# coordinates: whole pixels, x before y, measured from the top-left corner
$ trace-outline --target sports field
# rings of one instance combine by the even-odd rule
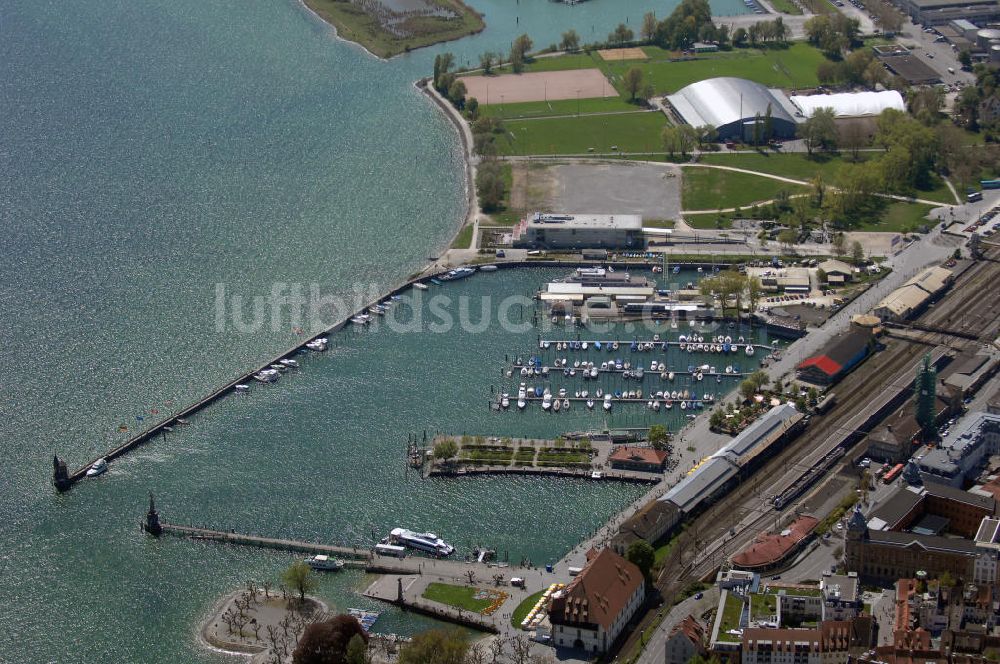
[[[508,74],[496,76],[464,76],[459,79],[465,84],[468,96],[475,97],[482,104],[510,103],[573,99],[581,98],[618,97],[618,92],[605,77],[604,73],[596,68]]]
[[[586,154],[591,151],[598,153],[607,153],[615,151],[632,152],[662,151],[661,131],[667,122],[663,113],[655,112],[609,115],[590,115],[532,120],[507,120],[504,125],[508,133],[507,140],[499,143],[501,153],[510,155],[553,154]]]
[[[628,48],[606,49],[600,49],[596,52],[603,60],[608,61],[637,60],[644,60],[648,58],[646,53],[641,47],[630,47]]]

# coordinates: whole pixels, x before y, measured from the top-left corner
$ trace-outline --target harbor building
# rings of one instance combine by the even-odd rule
[[[610,465],[613,469],[630,470],[655,473],[663,473],[669,454],[663,450],[658,450],[648,447],[631,447],[623,446],[615,449],[609,456],[608,460]]]
[[[874,338],[870,329],[853,327],[848,333],[838,337],[826,347],[822,353],[808,358],[800,363],[796,369],[796,376],[800,380],[818,385],[831,385],[837,382],[865,359],[872,351],[874,344]]]
[[[771,117],[772,138],[795,138],[797,123],[793,116],[797,111],[782,91],[768,88],[756,82],[734,77],[718,77],[695,82],[665,98],[669,114],[675,121],[695,127],[709,125],[717,129],[719,139],[737,139],[752,142],[757,122],[762,123],[767,116]]]
[[[563,213],[557,214],[536,212],[527,217],[514,229],[512,237],[513,246],[521,248],[559,250],[604,249],[642,249],[644,245],[641,216],[628,214],[605,215],[596,214]]]
[[[588,551],[586,565],[570,584],[553,594],[548,617],[552,625],[551,637],[552,645],[580,649],[595,653],[607,652],[643,602],[645,595],[645,583],[640,568],[608,548]]]

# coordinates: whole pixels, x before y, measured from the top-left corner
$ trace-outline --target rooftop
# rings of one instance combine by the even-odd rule
[[[546,213],[536,212],[528,218],[528,227],[554,227],[578,229],[617,229],[642,230],[642,219],[641,215],[623,214],[614,215],[598,214],[564,213]]]
[[[694,508],[702,499],[711,495],[737,474],[738,469],[727,459],[717,457],[709,460],[701,465],[690,475],[676,485],[658,500],[672,502],[683,512],[687,512]]]
[[[610,629],[635,593],[644,583],[642,574],[638,567],[606,547],[598,552],[591,552],[587,563],[582,572],[563,590],[553,600],[550,612],[550,619],[553,624],[590,626],[597,625]]]
[[[783,404],[772,408],[760,418],[751,424],[724,447],[715,453],[713,457],[732,456],[737,464],[743,465],[745,459],[758,453],[761,447],[769,445],[792,425],[802,419],[802,414],[797,411],[794,405],[788,404]]]
[[[815,111],[821,108],[829,108],[833,110],[836,117],[855,117],[876,116],[886,109],[893,109],[905,111],[906,107],[901,94],[893,89],[877,92],[871,91],[820,95],[790,96],[791,102],[800,109],[801,113],[804,117],[811,117]]]
[[[709,125],[719,127],[742,121],[748,118],[754,118],[756,114],[764,116],[770,106],[773,118],[791,123],[795,121],[788,109],[789,103],[781,91],[769,89],[759,83],[735,77],[717,77],[692,83],[667,98],[669,102],[688,124],[695,126]]]
[[[928,293],[935,294],[944,289],[951,281],[953,274],[951,271],[943,267],[935,266],[927,269],[907,281],[905,285],[916,285]]]
[[[732,560],[733,564],[743,568],[752,568],[769,566],[781,560],[798,546],[811,533],[818,523],[818,519],[804,514],[797,519],[786,529],[778,533],[761,533],[753,540],[747,548],[733,556]]]
[[[609,456],[609,461],[625,461],[638,462],[656,465],[660,465],[664,463],[669,456],[667,452],[663,450],[658,450],[648,447],[630,447],[625,446],[616,448]]]
[[[876,309],[886,308],[894,314],[898,316],[905,316],[921,305],[929,298],[929,294],[918,286],[911,284],[898,288],[887,296],[877,305]]]

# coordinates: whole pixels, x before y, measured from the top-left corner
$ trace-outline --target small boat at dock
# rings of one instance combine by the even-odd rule
[[[414,283],[413,284],[413,288],[419,290],[424,291],[429,290],[429,287],[425,284],[421,282],[416,282]]]
[[[491,264],[487,264],[480,267],[479,270],[482,272],[490,272],[495,271],[499,268],[495,265]]]

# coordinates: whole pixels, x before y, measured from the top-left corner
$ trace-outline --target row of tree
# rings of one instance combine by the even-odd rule
[[[808,42],[820,49],[831,59],[839,59],[845,51],[860,43],[860,23],[859,19],[848,17],[838,11],[831,14],[819,14],[807,20],[804,26]]]
[[[700,294],[717,302],[724,316],[728,307],[732,307],[737,317],[741,314],[743,302],[746,302],[750,311],[754,311],[762,296],[762,288],[759,279],[744,274],[736,270],[730,269],[701,280],[698,285]]]

